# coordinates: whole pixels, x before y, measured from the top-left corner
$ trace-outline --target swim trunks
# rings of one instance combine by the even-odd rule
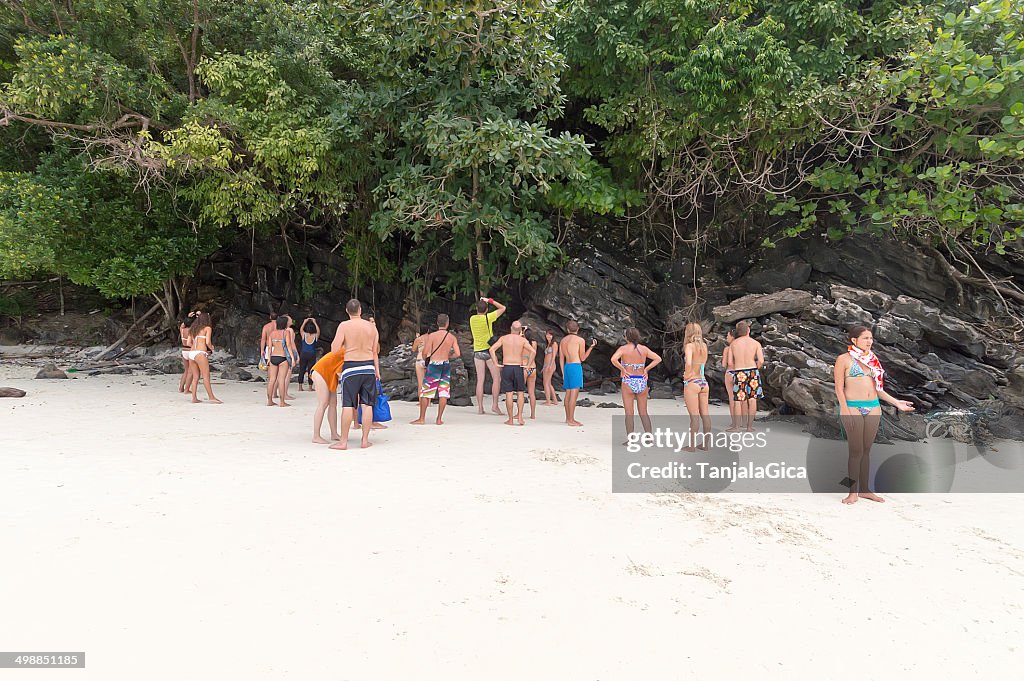
[[[563,390],[580,389],[583,387],[583,372],[581,363],[567,363],[564,365],[563,386]]]
[[[442,399],[446,399],[450,397],[450,389],[451,367],[448,361],[441,362],[431,362],[427,367],[422,386],[419,393],[419,397],[423,399],[432,399],[436,396]]]
[[[343,408],[353,408],[360,405],[373,406],[377,398],[376,377],[373,360],[365,360],[363,361],[345,361],[342,368],[340,383]]]
[[[473,354],[474,359],[478,359],[482,361],[487,361],[491,359],[491,356],[489,350],[485,350],[481,351],[475,351]]]
[[[745,401],[749,399],[758,399],[763,398],[763,392],[761,384],[761,377],[757,368],[749,368],[729,371],[733,378],[733,392],[735,401]]]
[[[500,393],[517,392],[525,392],[525,379],[522,365],[504,365],[501,370]]]

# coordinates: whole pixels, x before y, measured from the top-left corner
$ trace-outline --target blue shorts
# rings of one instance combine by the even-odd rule
[[[564,366],[563,381],[563,390],[580,389],[583,387],[583,372],[581,363],[566,363]]]

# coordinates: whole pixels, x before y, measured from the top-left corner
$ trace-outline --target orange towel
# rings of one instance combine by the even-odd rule
[[[330,391],[336,392],[338,385],[338,378],[344,362],[345,351],[342,349],[337,352],[330,352],[326,354],[314,365],[312,370],[321,375],[325,380]]]

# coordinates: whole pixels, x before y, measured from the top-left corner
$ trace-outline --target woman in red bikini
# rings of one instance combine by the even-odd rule
[[[881,415],[880,400],[889,403],[900,411],[913,411],[915,406],[911,402],[894,398],[884,391],[883,379],[885,372],[876,355],[872,352],[873,335],[865,325],[855,325],[848,330],[850,345],[847,352],[837,357],[834,370],[835,390],[840,409],[840,418],[848,440],[848,478],[850,482],[850,492],[843,500],[843,504],[854,504],[860,497],[879,502],[885,501],[869,489],[870,474],[869,455],[880,425]]]

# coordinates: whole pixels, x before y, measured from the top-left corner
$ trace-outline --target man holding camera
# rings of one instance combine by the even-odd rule
[[[489,297],[481,297],[477,304],[477,314],[470,316],[469,323],[473,339],[473,349],[474,365],[477,379],[476,390],[476,403],[480,414],[484,414],[484,392],[485,372],[489,371],[492,379],[492,413],[502,415],[498,405],[499,395],[499,369],[496,361],[492,361],[491,356],[488,350],[497,340],[493,327],[494,322],[506,311],[506,306]],[[488,312],[489,305],[494,305],[495,310]]]
[[[565,392],[564,406],[566,413],[566,423],[570,426],[582,426],[583,424],[575,420],[575,411],[579,393],[584,384],[582,365],[597,344],[597,340],[593,339],[588,347],[584,340],[578,335],[580,328],[579,324],[574,320],[570,320],[566,326],[567,334],[561,341],[559,356],[563,378],[563,388]]]

